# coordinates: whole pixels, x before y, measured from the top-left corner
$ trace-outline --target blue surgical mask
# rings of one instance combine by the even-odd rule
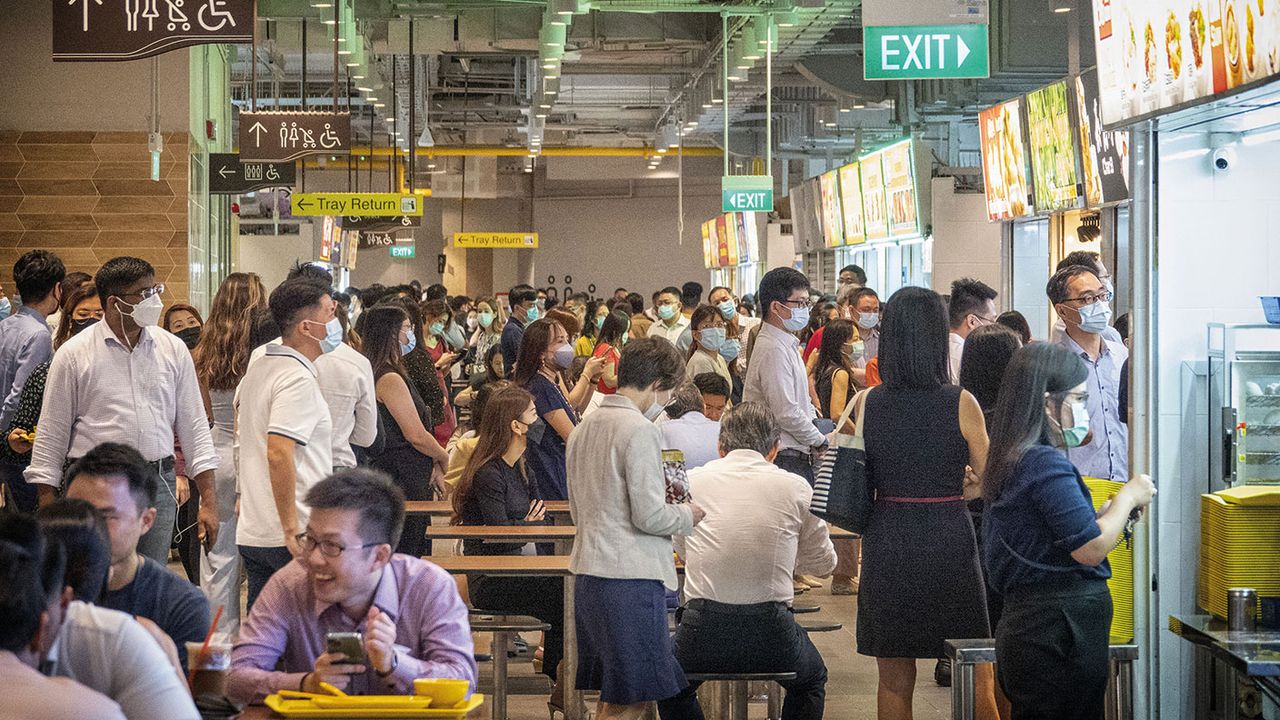
[[[595,319],[595,324],[597,331],[602,329],[604,323],[607,316],[597,316]]]
[[[480,326],[487,329],[491,327],[496,316],[491,312],[481,312],[477,314],[477,319]]]
[[[674,317],[677,312],[676,305],[668,304],[657,305],[657,314],[661,320],[668,320]]]
[[[731,300],[726,300],[717,306],[722,316],[726,321],[731,320],[737,315],[737,308],[735,303]]]
[[[850,361],[855,363],[864,359],[865,351],[865,343],[860,340],[852,343],[849,352],[849,357]]]
[[[11,301],[6,297],[0,299],[0,320],[1,320],[9,316],[12,312],[12,308]]]
[[[726,340],[726,332],[724,328],[714,327],[699,330],[699,345],[704,349],[712,352],[716,352],[722,347]]]
[[[411,353],[416,347],[416,337],[411,331],[408,335],[408,340],[400,346],[402,352],[402,356]]]
[[[434,322],[429,327],[429,333],[432,335],[442,335],[444,331],[444,324],[441,322]]]
[[[857,321],[858,327],[864,330],[870,330],[876,327],[880,321],[879,313],[871,312],[864,312],[859,314]]]
[[[573,347],[567,343],[556,348],[553,354],[553,363],[557,368],[562,370],[567,369],[571,366],[575,355]]]
[[[728,339],[719,346],[718,350],[719,354],[727,361],[733,361],[738,357],[741,348],[739,339]]]
[[[536,304],[533,306],[529,307],[526,313],[526,318],[528,322],[536,321],[539,317],[539,309]]]
[[[1108,303],[1099,301],[1079,309],[1080,321],[1080,329],[1087,333],[1094,334],[1100,334],[1107,328],[1110,322],[1112,312]]]
[[[810,317],[810,308],[801,308],[790,307],[791,317],[781,320],[785,329],[791,332],[797,332],[803,329],[808,325]]]
[[[324,324],[326,331],[326,337],[318,341],[323,354],[327,354],[331,352],[341,345],[343,340],[343,332],[340,320],[336,316]]]
[[[1073,425],[1069,427],[1060,427],[1064,444],[1068,449],[1081,447],[1090,431],[1090,418],[1086,407],[1083,403],[1075,402],[1070,404]]]

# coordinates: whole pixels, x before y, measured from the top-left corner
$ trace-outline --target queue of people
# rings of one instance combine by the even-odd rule
[[[131,256],[111,259],[92,277],[69,277],[56,254],[33,250],[13,268],[20,307],[0,322],[0,418],[6,511],[0,519],[0,657],[19,689],[0,703],[0,718],[23,717],[51,689],[99,717],[151,717],[161,701],[168,717],[195,717],[192,697],[182,686],[190,643],[215,630],[235,639],[225,695],[244,704],[281,690],[317,691],[325,683],[353,693],[406,694],[419,677],[477,678],[467,607],[535,616],[551,627],[542,638],[541,671],[554,683],[549,707],[563,710],[564,604],[558,579],[472,575],[461,586],[431,562],[426,515],[405,513],[406,501],[449,498],[456,525],[546,524],[546,502],[567,499],[577,533],[569,563],[576,580],[577,688],[600,691],[600,717],[638,717],[654,702],[663,718],[701,718],[689,672],[789,672],[783,718],[822,717],[827,664],[789,612],[796,595],[829,584],[834,595],[857,595],[857,651],[878,661],[878,717],[910,718],[918,659],[937,660],[947,639],[996,637],[998,665],[977,672],[977,705],[982,718],[1034,716],[1052,705],[1055,717],[1093,717],[1105,687],[1109,609],[1107,552],[1155,492],[1148,478],[1127,478],[1121,370],[1128,353],[1108,325],[1110,291],[1097,258],[1077,257],[1052,277],[1046,292],[1064,325],[1055,340],[1034,342],[1022,316],[997,314],[996,292],[977,280],[957,280],[948,299],[924,288],[903,288],[883,303],[858,266],[841,269],[837,296],[823,298],[795,268],[771,269],[752,298],[691,282],[644,297],[620,287],[606,300],[516,285],[503,296],[450,296],[442,285],[335,290],[327,270],[301,263],[270,293],[254,273],[233,273],[220,286],[206,321],[195,307],[169,304],[150,264]],[[859,540],[832,542],[827,526],[809,511],[816,471],[837,433],[864,435],[867,477],[877,499]],[[1092,511],[1085,475],[1129,481],[1100,515]],[[551,553],[547,546],[467,541],[464,555]],[[360,633],[360,659],[332,650],[325,640],[333,632]],[[175,545],[186,568],[186,578],[164,567]],[[66,654],[77,642],[109,669]],[[79,629],[92,626],[117,639],[111,645]],[[50,705],[46,717],[72,717],[70,706]],[[668,631],[667,607],[678,601],[674,638]]]

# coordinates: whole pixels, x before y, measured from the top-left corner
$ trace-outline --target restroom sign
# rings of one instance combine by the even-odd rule
[[[55,0],[53,4],[52,41],[52,60],[57,61],[123,61],[150,57],[180,48],[209,43],[252,43],[254,0]]]

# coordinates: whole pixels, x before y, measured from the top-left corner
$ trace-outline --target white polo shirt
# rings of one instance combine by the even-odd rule
[[[295,502],[299,529],[304,528],[310,515],[303,501],[308,490],[332,472],[332,422],[328,407],[320,389],[315,366],[297,351],[284,345],[269,345],[261,358],[251,362],[235,393],[237,478],[241,501],[236,543],[253,547],[280,547],[284,545],[283,531],[271,488],[267,450],[268,435],[275,434],[295,440]]]

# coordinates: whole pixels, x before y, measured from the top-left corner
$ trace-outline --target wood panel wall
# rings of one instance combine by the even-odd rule
[[[166,284],[165,303],[188,302],[189,279],[188,252],[188,141],[186,133],[166,134],[159,182],[153,182],[145,132],[23,132],[0,132],[0,282],[8,294],[16,295],[12,282],[13,263],[24,253],[33,249],[47,249],[59,255],[69,271],[96,272],[102,263],[116,256],[129,255],[145,259],[155,267],[157,280]]]

